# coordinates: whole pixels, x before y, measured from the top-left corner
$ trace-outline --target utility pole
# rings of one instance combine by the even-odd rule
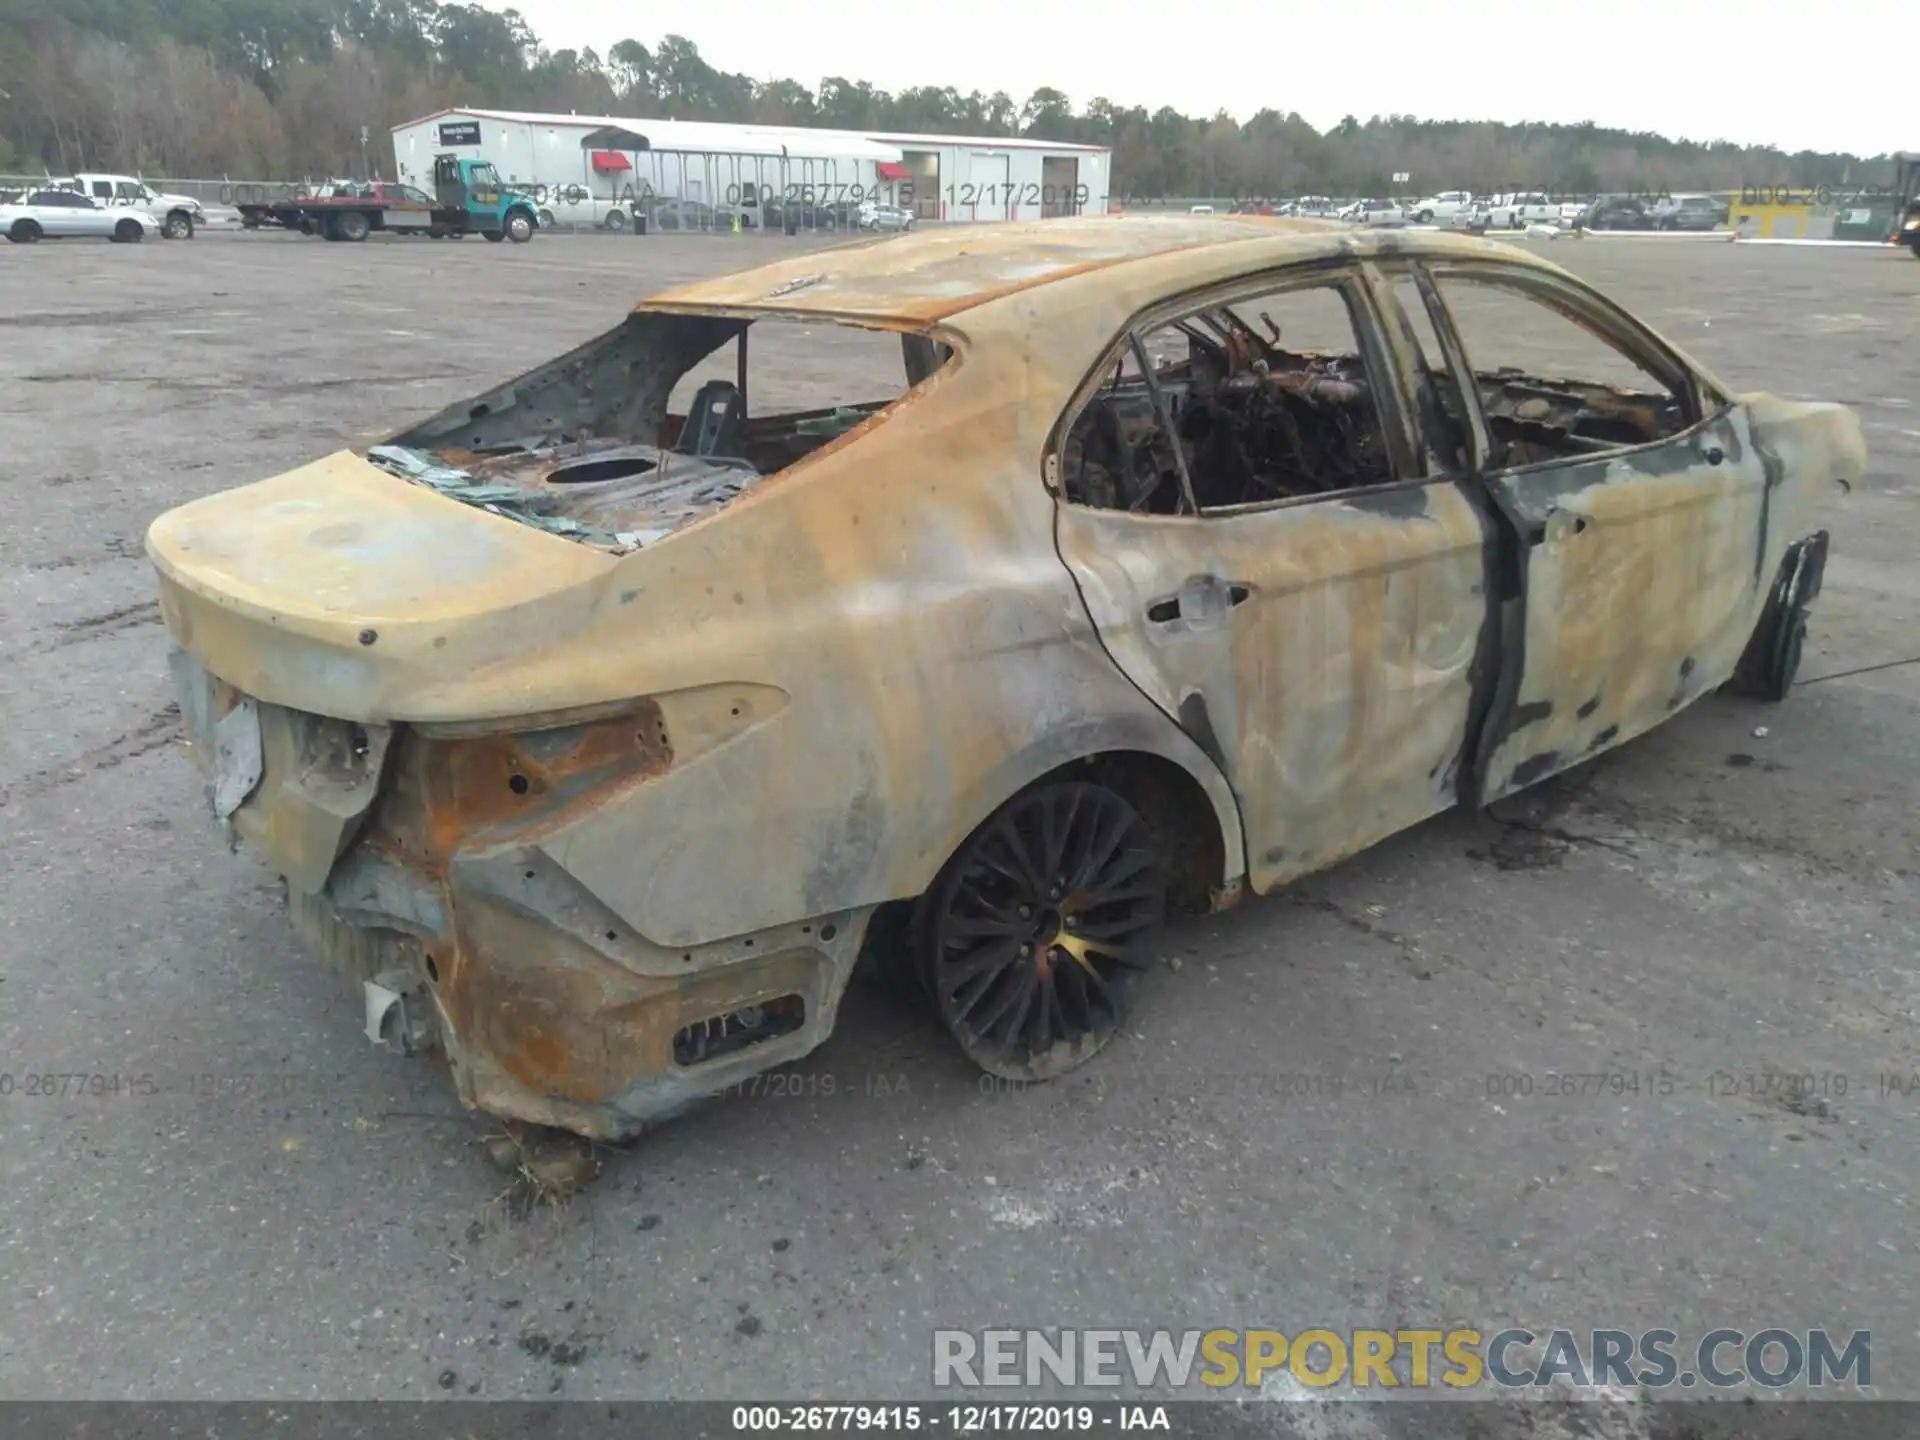
[[[369,139],[369,127],[363,124],[359,130],[361,161],[361,178],[365,180],[371,178],[368,166],[368,155],[367,150]]]

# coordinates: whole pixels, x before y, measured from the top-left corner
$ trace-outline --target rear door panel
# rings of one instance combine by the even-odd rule
[[[1303,337],[1307,351],[1333,338],[1284,302],[1296,290],[1343,289],[1397,483],[1181,515],[1152,515],[1061,501],[1057,510],[1057,540],[1105,646],[1125,674],[1219,764],[1242,809],[1250,884],[1261,893],[1344,858],[1457,803],[1469,736],[1476,733],[1497,658],[1486,584],[1497,518],[1463,473],[1441,475],[1420,442],[1397,317],[1382,305],[1376,274],[1360,265],[1275,279],[1267,294],[1289,323],[1274,328],[1260,296],[1231,302],[1276,330]]]
[[[1060,506],[1058,540],[1105,645],[1125,673],[1219,763],[1242,807],[1251,884],[1259,893],[1332,863],[1454,804],[1457,770],[1468,735],[1480,647],[1487,614],[1483,522],[1456,482],[1429,485],[1199,520]]]

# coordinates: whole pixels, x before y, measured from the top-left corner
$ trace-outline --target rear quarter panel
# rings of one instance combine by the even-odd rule
[[[1053,504],[1038,470],[1044,435],[1067,397],[1058,380],[1029,366],[1024,348],[991,334],[964,345],[961,360],[879,422],[832,445],[736,505],[620,563],[586,632],[565,650],[573,661],[601,667],[594,689],[640,695],[728,681],[776,686],[786,703],[721,746],[593,809],[546,838],[543,849],[629,924],[660,946],[691,945],[921,892],[972,828],[1026,783],[1075,758],[1117,748],[1164,755],[1202,779],[1227,837],[1227,884],[1240,877],[1238,824],[1224,782],[1203,754],[1120,673],[1101,647],[1052,538]]]

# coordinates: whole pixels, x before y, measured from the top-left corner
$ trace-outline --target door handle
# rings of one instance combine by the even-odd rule
[[[1542,523],[1530,530],[1527,537],[1530,545],[1537,548],[1549,542],[1562,543],[1577,535],[1584,533],[1590,526],[1587,517],[1568,511],[1556,508],[1548,511]]]
[[[1253,587],[1241,582],[1230,582],[1213,575],[1200,575],[1189,578],[1177,593],[1154,602],[1147,609],[1147,618],[1152,623],[1162,625],[1185,619],[1190,625],[1202,626],[1221,617],[1250,598]]]

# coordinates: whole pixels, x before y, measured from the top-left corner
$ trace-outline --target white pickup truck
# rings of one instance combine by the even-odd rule
[[[1519,230],[1536,223],[1556,223],[1561,217],[1561,205],[1542,192],[1521,192],[1496,196],[1488,206],[1488,228]]]
[[[204,222],[204,208],[200,201],[189,196],[157,192],[136,177],[96,172],[83,172],[56,183],[59,187],[77,190],[89,196],[102,207],[139,209],[152,214],[159,223],[161,233],[168,239],[192,238],[198,225]]]

